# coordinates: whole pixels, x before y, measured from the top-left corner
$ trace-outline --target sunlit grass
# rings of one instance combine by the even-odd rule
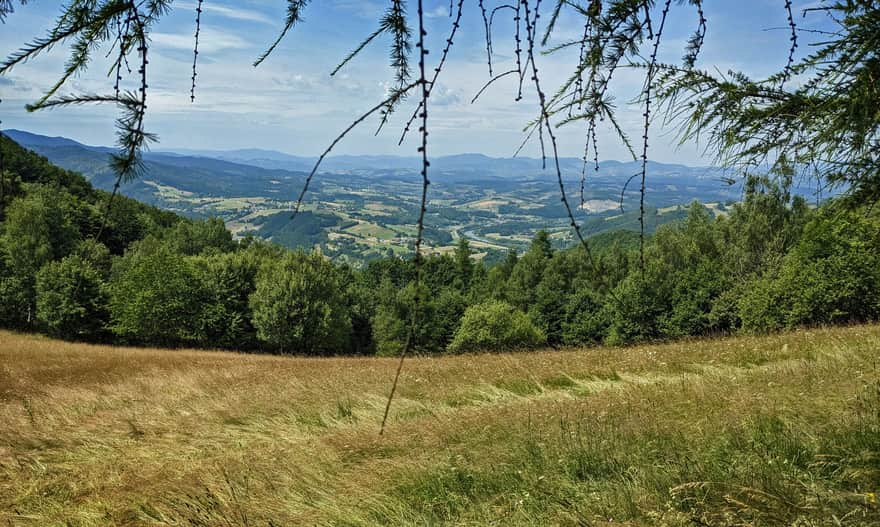
[[[488,525],[596,525],[880,525],[880,373],[876,365],[880,326],[803,331],[777,336],[700,340],[663,345],[413,359],[407,363],[385,436],[377,430],[395,361],[373,358],[306,359],[178,350],[126,349],[63,343],[38,337],[0,333],[0,525]]]

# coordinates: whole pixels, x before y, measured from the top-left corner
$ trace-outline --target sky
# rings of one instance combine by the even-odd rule
[[[388,38],[380,38],[334,77],[329,73],[363,38],[373,32],[387,0],[317,0],[307,7],[304,22],[293,30],[264,64],[255,68],[252,61],[275,39],[284,22],[285,0],[205,0],[202,18],[196,101],[190,103],[195,0],[175,0],[172,11],[156,25],[151,36],[147,128],[160,138],[153,150],[264,148],[305,156],[319,155],[352,120],[382,100],[394,78],[388,63]],[[538,114],[535,90],[526,89],[523,100],[517,103],[515,75],[495,83],[472,105],[471,100],[488,79],[484,27],[477,0],[465,0],[462,26],[429,102],[429,155],[478,153],[509,158],[523,140],[523,127]],[[705,0],[708,33],[697,67],[721,71],[736,70],[761,78],[783,67],[787,60],[789,34],[783,0]],[[0,76],[0,126],[54,136],[65,136],[92,145],[113,145],[116,112],[113,106],[91,106],[26,113],[23,106],[34,101],[59,78],[69,49],[61,46]],[[378,136],[374,134],[378,120],[367,121],[341,143],[334,153],[416,155],[418,139],[415,134],[398,147],[398,137],[417,100],[412,97]],[[62,2],[37,0],[18,7],[0,28],[0,54],[5,56],[52,28]],[[678,144],[673,127],[658,120],[652,123],[651,160],[704,166],[713,160],[702,144]],[[641,137],[642,108],[630,103],[641,89],[643,72],[622,70],[612,86],[623,127],[634,137]],[[665,61],[679,61],[686,41],[696,27],[697,15],[692,7],[674,2],[659,56]],[[433,71],[451,27],[448,0],[427,1],[428,67]],[[113,93],[113,83],[104,54],[98,51],[88,71],[71,81],[61,93]],[[574,49],[537,57],[544,90],[550,94],[573,70],[578,51]],[[514,67],[511,11],[502,9],[493,29],[495,73]],[[559,129],[560,154],[581,157],[586,126],[581,121]],[[570,10],[560,18],[548,48],[581,35],[583,21]],[[598,135],[601,159],[627,160],[630,156],[608,128],[601,128]],[[801,11],[816,1],[794,1],[795,20],[804,27],[813,27],[819,14],[802,17]],[[523,150],[524,155],[540,156],[537,140]],[[547,22],[552,1],[544,1],[540,24]],[[486,0],[489,7],[507,2]]]

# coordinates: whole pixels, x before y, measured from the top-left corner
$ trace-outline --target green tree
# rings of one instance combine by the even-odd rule
[[[577,275],[580,269],[576,256],[571,253],[559,253],[553,258],[548,260],[545,268],[535,288],[533,300],[529,306],[527,312],[536,326],[540,328],[547,338],[547,343],[554,346],[563,343],[563,326],[568,297],[572,292],[572,281]]]
[[[5,212],[6,208],[16,197],[20,196],[23,192],[20,178],[15,174],[6,170],[0,171],[0,222],[5,218]]]
[[[257,275],[256,288],[249,302],[253,311],[253,324],[261,341],[281,352],[309,354],[339,354],[348,349],[351,332],[351,321],[342,287],[336,270],[331,263],[319,255],[296,252],[287,254],[278,260],[266,262]]]
[[[435,294],[429,294],[428,288],[422,284],[420,300],[416,301],[416,283],[411,283],[402,290],[397,291],[391,287],[389,282],[385,282],[377,293],[382,299],[376,308],[373,324],[378,353],[385,356],[399,354],[409,336],[413,320],[413,309],[416,309],[416,324],[413,334],[412,349],[421,353],[443,353],[459,325],[462,316],[467,306],[467,298],[454,286],[445,287]]]
[[[255,349],[258,345],[255,328],[252,323],[253,315],[250,305],[250,297],[256,289],[256,278],[264,259],[254,249],[240,252],[208,255],[193,258],[199,277],[199,281],[204,287],[206,295],[205,301],[199,312],[199,332],[202,344],[211,347],[244,350]]]
[[[111,329],[116,336],[126,342],[167,346],[195,345],[205,342],[204,327],[201,314],[203,307],[209,303],[210,298],[194,263],[156,240],[148,239],[136,244],[114,263],[112,277],[108,288],[110,295]]]
[[[432,351],[441,352],[445,350],[453,338],[468,305],[467,297],[456,287],[444,288],[437,296],[431,299],[433,319],[427,322],[433,326],[430,335]]]
[[[607,336],[610,323],[610,314],[605,298],[587,287],[576,288],[574,293],[569,297],[565,307],[564,318],[562,322],[562,334],[563,342],[568,345],[601,344]]]
[[[407,304],[406,299],[401,299],[403,292],[398,290],[390,278],[385,278],[375,292],[377,301],[372,319],[373,334],[378,354],[384,356],[398,355],[403,348],[409,331],[411,317],[410,312],[411,304]]]
[[[356,355],[366,355],[375,353],[376,349],[374,340],[373,319],[375,308],[376,289],[369,287],[365,274],[354,269],[347,265],[343,265],[339,269],[341,282],[345,290],[344,295],[348,303],[347,307],[350,315],[352,326],[352,335],[349,352]]]
[[[106,333],[106,326],[109,320],[108,300],[105,293],[102,272],[81,256],[71,255],[59,261],[51,262],[42,267],[36,277],[36,316],[40,326],[52,336],[70,340],[100,340]]]
[[[234,251],[235,245],[231,233],[227,230],[223,221],[219,218],[210,218],[202,221],[191,220],[178,222],[175,226],[165,232],[163,237],[174,252],[185,255],[197,255],[207,252],[217,252],[224,253]]]
[[[470,255],[472,255],[469,242],[464,236],[460,237],[454,253],[454,258],[456,266],[458,285],[460,290],[465,291],[469,289],[474,270],[474,265]]]
[[[8,276],[5,288],[6,300],[13,304],[8,309],[16,314],[12,319],[21,324],[30,325],[35,321],[36,301],[35,285],[37,272],[43,265],[67,255],[75,245],[79,235],[66,214],[67,195],[62,191],[41,186],[33,187],[27,195],[13,201],[8,208],[3,234]]]
[[[549,234],[545,229],[541,229],[536,234],[531,244],[530,251],[541,255],[546,258],[552,258],[553,254],[553,249]]]
[[[505,289],[505,299],[515,307],[523,311],[528,311],[535,301],[537,288],[543,276],[545,270],[553,254],[547,231],[541,230],[535,236],[528,251],[516,263],[509,275]]]
[[[875,215],[867,217],[863,211],[841,211],[829,206],[806,225],[803,237],[795,248],[785,256],[779,268],[761,278],[742,298],[739,307],[744,329],[754,331],[766,331],[801,325],[847,323],[875,320],[880,316],[880,222]]]
[[[26,328],[31,322],[31,289],[25,281],[14,273],[10,265],[10,258],[4,237],[0,235],[0,327],[16,329]]]

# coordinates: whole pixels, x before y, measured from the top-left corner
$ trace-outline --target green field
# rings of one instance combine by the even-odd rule
[[[0,526],[178,525],[203,526],[362,525],[799,525],[878,525],[880,481],[880,325],[847,328],[807,330],[777,336],[728,338],[626,348],[603,348],[414,359],[407,362],[385,436],[377,432],[396,361],[377,358],[306,359],[178,350],[132,349],[70,344],[32,336],[0,332]]]

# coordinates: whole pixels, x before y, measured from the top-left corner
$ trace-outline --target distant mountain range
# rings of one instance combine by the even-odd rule
[[[435,157],[431,161],[432,169],[440,173],[478,173],[483,177],[516,177],[525,174],[533,176],[545,170],[543,160],[525,157],[507,158],[495,158],[480,154],[470,153]],[[206,157],[271,169],[279,169],[310,172],[318,158],[297,156],[271,150],[253,149],[226,151],[196,150],[179,150],[167,152],[176,155]],[[321,164],[322,172],[343,172],[385,170],[420,170],[421,158],[389,155],[340,155],[327,157]],[[649,162],[649,170],[666,175],[677,174],[699,178],[719,173],[719,169]],[[624,162],[610,160],[600,162],[600,172],[629,173],[640,170],[641,162]],[[579,178],[583,167],[583,159],[562,157],[560,161],[560,166],[569,179],[574,174]],[[594,167],[590,165],[587,169],[591,175]]]
[[[220,150],[196,150],[180,149],[145,153],[145,160],[173,166],[220,168],[224,165],[204,161],[211,160],[272,170],[281,170],[298,173],[311,171],[318,158],[292,155],[272,150],[256,149]],[[542,178],[550,175],[542,160],[528,157],[498,158],[470,153],[436,157],[431,160],[432,171],[438,174],[450,176],[452,180],[472,181],[474,176],[481,179],[504,178]],[[340,155],[326,157],[320,168],[320,173],[363,173],[370,174],[419,170],[421,161],[419,157],[384,155]],[[104,154],[113,153],[115,149],[103,146],[89,146],[65,137],[48,137],[10,128],[2,132],[18,143],[50,157],[65,148],[85,150]],[[723,172],[720,168],[694,167],[678,164],[666,164],[650,161],[647,168],[652,177],[671,178],[718,179]],[[589,165],[588,177],[608,178],[627,177],[641,170],[641,162],[600,161],[598,174]],[[562,157],[559,162],[566,179],[579,179],[583,168],[583,161],[579,158]]]

